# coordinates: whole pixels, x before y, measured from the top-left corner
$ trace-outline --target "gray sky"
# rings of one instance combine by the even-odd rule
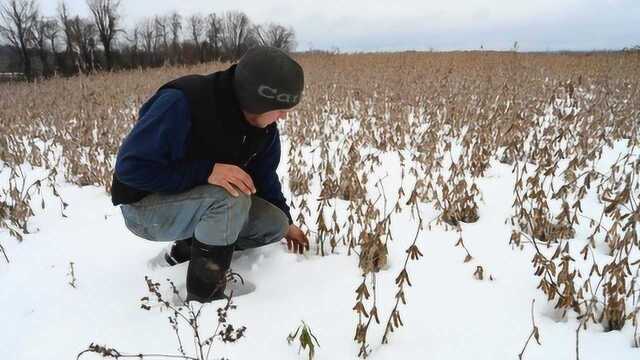
[[[207,0],[122,0],[121,12],[125,17],[125,27],[129,27],[139,19],[176,10],[183,15],[240,10],[245,12],[255,23],[274,22],[293,27],[297,35],[298,50],[338,48],[342,51],[407,50],[444,50],[477,49],[482,45],[487,49],[505,50],[511,48],[516,40],[521,50],[572,50],[617,49],[640,44],[640,0],[443,0],[439,1],[411,0],[241,0],[222,2]],[[89,15],[84,0],[66,0],[73,14]],[[54,14],[58,0],[40,0],[40,7],[45,14]]]

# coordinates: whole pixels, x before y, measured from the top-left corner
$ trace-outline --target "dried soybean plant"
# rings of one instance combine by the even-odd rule
[[[165,354],[136,353],[131,354],[123,353],[109,346],[92,343],[77,355],[76,359],[80,359],[85,353],[95,353],[100,355],[104,358],[137,358],[141,359],[150,358],[164,358],[169,359],[174,358],[188,360],[208,360],[212,354],[213,345],[217,340],[226,343],[234,343],[245,336],[246,326],[235,328],[229,321],[230,312],[237,308],[232,301],[232,294],[224,300],[223,305],[217,309],[217,323],[212,335],[206,336],[203,327],[203,318],[202,314],[203,304],[196,305],[193,301],[187,302],[183,299],[175,285],[171,280],[167,279],[173,297],[178,299],[178,303],[166,300],[162,294],[160,284],[145,276],[145,281],[150,295],[141,298],[141,308],[148,311],[155,307],[159,307],[161,311],[166,309],[170,311],[168,318],[170,326],[176,337],[179,355]],[[189,329],[192,335],[189,339],[193,341],[194,353],[185,350],[185,344],[180,328],[180,324],[185,324]],[[233,274],[228,274],[229,279],[233,278]]]
[[[308,359],[313,360],[315,356],[315,350],[316,346],[320,347],[319,343],[316,337],[313,333],[310,327],[302,320],[302,324],[298,326],[294,332],[290,333],[287,337],[287,341],[289,345],[290,345],[298,339],[299,347],[298,353],[303,350],[307,349],[308,353]]]
[[[521,149],[523,160],[514,161],[514,172],[516,176],[512,243],[519,246],[524,238],[535,247],[536,253],[532,261],[540,280],[539,286],[551,301],[556,300],[555,308],[560,309],[562,318],[569,309],[575,311],[584,329],[590,321],[599,323],[607,330],[620,330],[628,319],[637,324],[636,313],[627,311],[637,306],[636,294],[640,289],[631,277],[640,264],[638,257],[639,245],[636,232],[638,188],[637,116],[637,82],[631,93],[613,97],[604,94],[602,88],[585,93],[583,85],[566,82],[560,85],[561,96],[552,93],[545,116],[537,118],[538,128],[530,132],[530,141]],[[625,142],[625,148],[613,163],[607,164],[603,157],[604,149],[612,148],[614,140]],[[599,210],[586,215],[582,204],[588,200],[587,196],[596,196]],[[576,242],[576,234],[581,225],[584,234],[580,252],[571,252],[571,244]],[[599,263],[598,243],[604,243],[608,247],[606,264]],[[579,270],[581,264],[589,264],[588,276]],[[623,85],[612,81],[606,85],[613,87]],[[576,256],[582,257],[580,264],[576,263]]]
[[[637,266],[637,252],[635,203],[638,197],[631,189],[638,187],[634,172],[638,112],[638,57],[617,59],[606,55],[591,57],[558,57],[527,55],[509,59],[493,54],[455,54],[424,56],[416,62],[400,61],[404,54],[386,62],[385,56],[361,56],[370,71],[365,77],[351,63],[340,67],[342,76],[350,80],[338,83],[319,97],[319,104],[310,104],[300,111],[301,126],[288,126],[289,131],[301,133],[307,142],[317,138],[325,149],[336,136],[315,132],[313,122],[331,117],[358,122],[360,130],[352,141],[386,152],[400,152],[407,146],[414,151],[413,160],[421,164],[415,174],[419,184],[420,201],[429,202],[442,211],[441,220],[453,226],[478,220],[478,203],[483,198],[474,179],[485,176],[493,160],[512,165],[515,178],[513,232],[510,242],[520,247],[530,243],[535,249],[533,263],[536,275],[541,277],[540,287],[563,313],[572,308],[583,319],[600,306],[599,318],[606,328],[620,328],[629,305],[636,307],[637,283],[631,280],[630,266]],[[582,202],[594,189],[603,203],[603,217],[589,220],[589,229],[596,234],[588,238],[590,246],[583,248],[584,257],[595,248],[594,237],[607,231],[601,238],[609,247],[614,261],[607,264],[601,282],[592,284],[591,275],[602,273],[594,262],[589,280],[581,283],[569,242],[581,233],[576,228],[585,224]],[[378,311],[374,304],[367,310],[364,301],[370,297],[365,276],[358,289],[355,310],[358,314],[356,341],[361,344],[360,355],[367,355],[366,332],[371,321],[362,322],[373,311],[375,319]],[[597,162],[604,148],[611,149],[619,140],[627,140],[626,151],[608,173],[600,173]],[[354,172],[353,167],[342,168],[338,176],[329,171],[339,166],[320,165],[325,171],[321,188],[324,195],[337,196],[341,177]],[[361,208],[375,214],[376,210],[351,204],[346,226],[348,243],[358,245],[354,224],[366,226],[354,210]],[[342,110],[327,110],[332,95],[347,105]],[[636,310],[625,317],[637,325]],[[601,286],[605,299],[597,300],[596,290]],[[484,275],[483,267],[477,267],[476,278]],[[608,194],[603,186],[603,179],[609,179]],[[393,73],[403,73],[402,77],[383,77]],[[330,228],[322,216],[323,231]],[[555,251],[545,254],[554,243]],[[632,300],[626,305],[623,295]],[[420,81],[410,76],[420,74]],[[623,162],[627,170],[618,169]],[[342,59],[331,59],[334,64]],[[398,62],[405,68],[396,68]]]

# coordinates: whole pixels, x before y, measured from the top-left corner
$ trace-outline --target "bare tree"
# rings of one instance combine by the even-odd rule
[[[169,15],[169,19],[171,36],[171,60],[173,64],[178,63],[179,59],[180,47],[180,36],[182,29],[182,19],[181,15],[176,12]]]
[[[51,52],[55,55],[57,50],[56,47],[56,40],[58,36],[60,29],[57,19],[53,18],[47,18],[47,25],[45,28],[45,37],[49,43],[50,48]]]
[[[258,45],[263,46],[267,45],[268,41],[266,35],[266,31],[263,25],[257,24],[259,25],[253,25],[251,29],[252,35],[255,39]]]
[[[231,11],[224,14],[222,26],[222,46],[227,56],[234,60],[240,58],[249,47],[254,39],[251,36],[251,23],[248,17],[245,13],[238,11]]]
[[[52,71],[49,62],[47,45],[51,45],[51,52],[55,55],[55,34],[57,34],[57,23],[55,19],[40,17],[37,21],[33,29],[33,40],[35,46],[36,46],[39,58],[42,64],[42,75],[49,75]],[[49,43],[50,39],[52,43]]]
[[[98,32],[99,38],[103,46],[105,55],[107,69],[109,70],[113,67],[112,48],[112,43],[115,37],[120,30],[117,27],[119,20],[118,9],[120,5],[120,0],[87,0],[87,5],[92,13],[95,26]]]
[[[28,50],[33,41],[33,32],[37,22],[38,12],[37,5],[35,0],[11,0],[6,4],[0,5],[0,36],[6,38],[19,55],[23,66],[24,75],[30,80],[33,76],[32,65]]]
[[[155,30],[156,36],[160,44],[161,50],[161,56],[164,61],[167,61],[169,50],[169,34],[170,26],[169,21],[170,19],[166,16],[155,16],[154,19]]]
[[[153,44],[155,36],[155,28],[152,21],[148,18],[142,20],[139,24],[138,28],[141,38],[143,51],[150,54],[153,50]]]
[[[138,29],[140,37],[142,44],[143,51],[145,55],[145,62],[148,64],[154,64],[156,46],[157,42],[157,36],[155,30],[155,25],[153,19],[147,18],[141,21],[138,25]]]
[[[290,51],[294,50],[296,45],[295,38],[295,34],[293,28],[286,28],[280,24],[270,23],[263,27],[259,25],[254,27],[254,33],[260,45],[276,47],[286,51]]]
[[[207,18],[207,38],[209,46],[211,50],[212,59],[216,61],[220,60],[221,54],[221,38],[222,22],[222,18],[218,16],[214,13],[210,13]]]
[[[129,66],[136,67],[141,65],[140,58],[140,41],[141,27],[139,23],[133,27],[131,31],[125,33],[125,40],[128,42],[123,51],[128,54],[129,58]]]
[[[65,45],[65,53],[70,54],[72,53],[73,43],[73,38],[71,26],[71,17],[69,14],[67,6],[65,2],[61,1],[58,6],[58,18],[62,29],[64,33]]]
[[[77,16],[68,22],[69,23],[72,39],[72,50],[76,55],[76,65],[79,71],[86,72],[91,71],[95,71],[95,61],[96,39],[98,35],[98,31],[95,25],[92,21]]]
[[[58,22],[63,34],[64,48],[64,52],[58,59],[58,66],[63,72],[67,73],[83,71],[83,67],[84,63],[82,58],[80,56],[80,52],[78,48],[74,43],[73,17],[70,13],[65,1],[63,0],[58,4]]]
[[[273,23],[255,26],[243,11],[231,11],[224,13],[196,14],[184,18],[176,11],[142,20],[137,23],[132,32],[127,33],[120,29],[123,17],[121,10],[122,0],[83,0],[92,14],[87,18],[82,18],[71,11],[65,0],[59,0],[55,19],[38,17],[37,0],[0,0],[0,40],[6,38],[19,55],[27,77],[31,78],[42,62],[43,74],[49,74],[57,69],[64,74],[93,71],[99,66],[109,70],[116,65],[115,57],[119,31],[124,34],[120,53],[126,61],[122,66],[155,66],[164,63],[177,64],[187,62],[222,61],[237,60],[250,48],[257,45],[269,45],[289,51],[295,49],[295,35],[292,28]],[[104,61],[98,61],[103,56],[96,51],[104,49]],[[34,69],[33,61],[36,54],[39,58]]]
[[[191,34],[191,37],[194,43],[199,55],[199,61],[204,63],[204,58],[202,48],[202,42],[203,34],[205,27],[205,22],[203,17],[199,14],[195,14],[188,17],[188,22],[189,30]]]
[[[58,56],[56,42],[61,29],[57,20],[54,16],[48,19],[48,25],[45,29],[45,37],[49,43],[50,48],[52,55],[54,59],[54,63],[53,67],[55,72],[56,68],[61,68],[61,64],[60,59]]]

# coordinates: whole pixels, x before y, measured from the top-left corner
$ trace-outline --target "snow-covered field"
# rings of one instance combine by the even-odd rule
[[[161,284],[164,292],[169,293],[166,278],[183,285],[187,267],[185,263],[171,268],[152,269],[147,264],[169,244],[150,242],[136,237],[125,228],[119,209],[111,205],[109,196],[103,189],[91,186],[80,187],[66,183],[59,175],[58,191],[68,206],[62,218],[58,199],[43,189],[46,207],[34,206],[36,214],[29,222],[30,233],[21,244],[11,238],[6,230],[0,230],[0,235],[11,262],[0,261],[0,359],[73,359],[91,343],[106,345],[125,353],[178,354],[176,336],[167,319],[170,313],[157,306],[148,311],[141,309],[141,298],[149,295],[144,278],[148,276]],[[532,329],[531,302],[535,299],[533,319],[539,328],[541,347],[531,340],[524,355],[524,359],[574,359],[576,355],[576,330],[578,322],[572,312],[563,321],[536,287],[539,280],[532,273],[533,248],[514,249],[508,243],[512,228],[504,221],[510,216],[514,178],[511,167],[493,160],[491,169],[478,183],[483,199],[479,204],[480,220],[474,224],[463,224],[462,237],[474,260],[463,263],[466,254],[462,248],[454,246],[459,236],[457,232],[435,225],[419,234],[418,244],[424,257],[408,264],[412,286],[406,290],[407,305],[400,305],[404,326],[392,333],[388,345],[379,345],[387,316],[395,302],[395,277],[402,268],[406,250],[413,240],[417,223],[407,210],[393,216],[391,224],[394,239],[389,248],[389,268],[378,273],[377,302],[382,325],[372,326],[367,337],[373,348],[372,359],[516,359]],[[355,291],[362,279],[357,256],[346,256],[346,247],[338,247],[336,253],[323,257],[315,255],[315,248],[305,255],[292,254],[281,244],[235,253],[231,268],[258,286],[254,293],[233,299],[238,308],[230,312],[229,321],[234,325],[247,327],[245,337],[232,344],[214,343],[211,358],[250,359],[307,359],[306,351],[298,353],[297,345],[287,345],[286,337],[303,321],[309,325],[321,345],[316,350],[316,359],[355,359],[359,348],[353,341],[356,319],[354,311]],[[640,359],[640,350],[631,346],[633,328],[627,325],[620,331],[603,332],[600,326],[591,325],[580,333],[580,359]],[[388,189],[397,189],[401,181],[397,154],[386,154],[380,170]],[[200,318],[204,334],[210,334],[217,323],[216,310],[222,301],[205,306]],[[188,326],[181,324],[182,338],[188,353],[193,351]],[[426,222],[438,215],[430,205],[419,204]],[[286,190],[287,161],[282,161],[279,171]],[[484,281],[473,278],[478,265],[483,267]],[[575,253],[584,245],[584,236],[576,236]],[[25,166],[27,176],[37,177],[38,170]],[[81,359],[100,359],[99,355],[87,352]],[[617,150],[608,150],[608,157],[615,159]],[[76,286],[71,285],[71,262]],[[318,195],[317,183],[311,194]],[[345,207],[339,199],[334,206]],[[590,204],[582,204],[587,214]]]

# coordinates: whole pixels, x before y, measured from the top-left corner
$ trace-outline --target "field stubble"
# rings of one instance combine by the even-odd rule
[[[496,161],[510,165],[515,176],[510,223],[512,236],[503,240],[515,249],[529,246],[536,250],[531,263],[541,291],[560,313],[575,312],[580,322],[576,335],[590,323],[599,324],[607,331],[620,329],[629,322],[635,329],[632,345],[639,348],[640,244],[636,231],[640,215],[638,128],[640,120],[640,56],[636,54],[599,54],[563,55],[477,52],[472,53],[320,54],[296,56],[305,69],[306,85],[303,101],[280,126],[287,141],[288,182],[295,220],[314,235],[317,253],[324,256],[339,247],[358,257],[362,275],[353,306],[356,316],[355,337],[362,358],[372,351],[369,329],[375,323],[384,327],[383,344],[401,324],[400,308],[407,303],[404,290],[411,285],[408,264],[422,257],[419,238],[425,227],[444,226],[461,234],[458,243],[471,259],[463,241],[464,223],[479,221],[478,208],[483,196],[476,183]],[[41,82],[0,84],[0,172],[7,180],[0,189],[0,225],[19,241],[28,230],[27,221],[32,214],[32,196],[46,186],[57,195],[55,178],[60,171],[67,181],[80,185],[99,185],[109,191],[115,153],[136,119],[138,106],[164,82],[187,73],[205,73],[224,68],[227,64],[207,64],[194,67],[177,67],[53,79]],[[385,268],[393,238],[390,228],[394,213],[410,211],[418,226],[396,279],[395,306],[387,315],[377,312],[376,273]],[[381,154],[396,152],[401,164],[401,187],[394,189],[384,188],[374,174],[381,164]],[[586,227],[589,234],[578,258],[569,253],[580,227]],[[600,163],[603,152],[621,142],[625,144],[617,159],[603,167]],[[47,170],[42,178],[27,182],[22,169],[24,163]],[[441,214],[435,219],[423,219],[419,205],[428,203]],[[347,201],[347,217],[337,216],[335,202]],[[598,209],[582,210],[588,196],[597,199]],[[606,263],[596,253],[601,246],[608,250]],[[0,252],[8,263],[11,259],[0,242]],[[482,280],[484,270],[480,267],[473,276]],[[310,193],[314,182],[320,185],[318,194]],[[305,155],[311,148],[317,155],[311,160]],[[62,216],[66,203],[59,197]],[[531,336],[539,336],[535,323]]]

